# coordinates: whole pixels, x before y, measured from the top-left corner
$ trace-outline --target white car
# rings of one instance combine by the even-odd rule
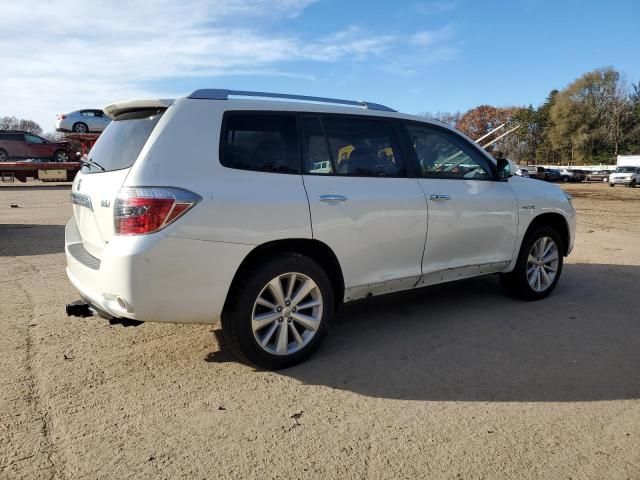
[[[57,131],[64,132],[70,132],[82,134],[87,133],[93,133],[102,132],[109,124],[112,120],[100,109],[86,109],[72,112],[65,114],[59,114],[55,125]]]
[[[614,172],[610,174],[609,179],[609,183],[610,187],[614,187],[616,185],[625,185],[630,187],[634,187],[640,183],[640,167],[630,166],[622,166],[616,168]]]
[[[516,165],[513,173],[517,176],[524,177],[530,177],[530,175],[529,170],[525,167],[517,165]]]
[[[83,299],[66,307],[68,314],[86,316],[93,312],[117,322],[141,321],[211,323],[221,319],[223,333],[230,348],[241,358],[268,369],[284,368],[302,361],[319,346],[341,302],[487,274],[500,274],[504,286],[513,294],[529,300],[545,298],[560,279],[564,259],[574,245],[576,214],[569,196],[556,186],[510,175],[510,161],[496,161],[468,137],[440,122],[403,114],[374,103],[230,90],[201,90],[177,100],[138,100],[111,104],[105,110],[114,120],[99,138],[74,181],[71,194],[74,214],[66,227],[65,238],[68,277]],[[289,101],[265,100],[267,96]]]

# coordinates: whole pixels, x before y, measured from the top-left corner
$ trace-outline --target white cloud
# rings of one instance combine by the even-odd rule
[[[386,54],[395,46],[409,38],[369,32],[353,26],[316,39],[307,33],[292,34],[269,27],[292,21],[317,0],[156,0],[81,2],[69,0],[52,0],[34,7],[26,2],[4,2],[0,19],[0,64],[4,68],[0,80],[0,115],[15,115],[36,120],[47,130],[51,129],[56,113],[88,107],[101,106],[119,99],[137,97],[169,97],[184,93],[179,91],[160,91],[152,85],[168,80],[237,74],[270,76],[274,75],[310,77],[304,74],[288,71],[287,64],[293,61],[334,62],[346,59],[361,60]],[[411,44],[422,46],[432,45],[445,37],[444,33],[424,31],[411,36]]]
[[[439,29],[433,30],[426,30],[417,32],[411,36],[411,41],[414,45],[422,47],[430,46],[437,43],[442,43],[452,39],[455,35],[455,30],[452,25],[449,24]]]

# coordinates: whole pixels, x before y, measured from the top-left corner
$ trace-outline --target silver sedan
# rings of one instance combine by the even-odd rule
[[[111,121],[101,109],[86,109],[58,115],[55,126],[57,131],[66,132],[83,133],[102,132]]]

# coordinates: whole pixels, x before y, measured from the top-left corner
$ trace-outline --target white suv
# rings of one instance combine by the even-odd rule
[[[320,345],[340,303],[392,292],[498,272],[508,291],[528,300],[542,299],[554,289],[574,241],[576,215],[569,196],[556,186],[509,175],[510,162],[496,161],[474,142],[441,122],[403,114],[374,103],[228,90],[200,90],[179,100],[144,100],[116,103],[105,108],[112,120],[91,151],[71,190],[74,213],[66,228],[67,274],[83,300],[67,307],[70,315],[98,314],[114,321],[142,321],[212,323],[220,319],[227,343],[238,356],[264,368],[282,368],[302,361]]]

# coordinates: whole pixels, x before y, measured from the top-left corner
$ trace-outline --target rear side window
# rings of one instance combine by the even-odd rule
[[[384,120],[371,119],[351,116],[325,116],[320,119],[326,138],[325,144],[320,140],[322,133],[317,120],[309,120],[305,122],[305,152],[307,152],[306,173],[319,174],[333,174],[351,176],[368,176],[377,177],[405,175],[405,168],[399,153],[399,148],[395,139],[392,123]],[[328,145],[329,155],[325,152]]]
[[[226,113],[223,129],[220,160],[221,164],[226,167],[245,170],[278,173],[300,173],[300,158],[295,114]]]
[[[89,153],[89,159],[97,163],[104,168],[104,171],[111,171],[129,168],[133,165],[152,132],[162,116],[164,109],[149,109],[121,114],[112,121],[102,133]],[[98,167],[84,165],[82,171],[84,173],[98,173],[103,172]]]
[[[0,134],[0,141],[24,141],[24,136],[21,134]]]

